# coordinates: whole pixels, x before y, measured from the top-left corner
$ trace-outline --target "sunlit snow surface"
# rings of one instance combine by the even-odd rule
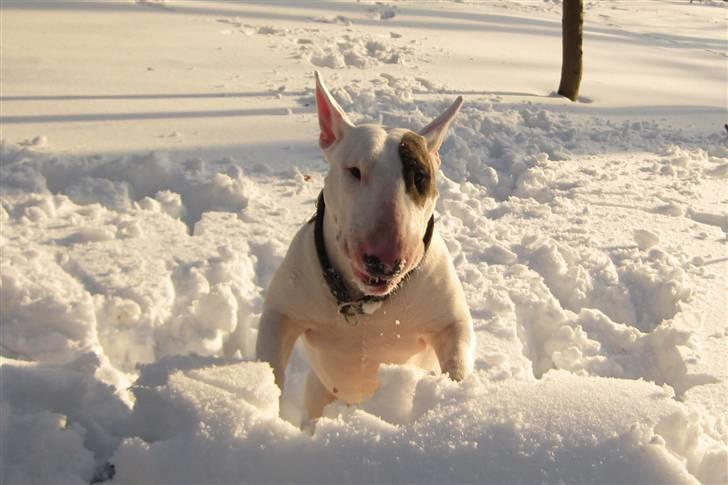
[[[113,483],[656,483],[728,483],[727,350],[728,147],[726,143],[726,5],[720,1],[586,1],[585,74],[579,104],[552,96],[560,70],[560,2],[261,2],[183,1],[27,2],[2,1],[0,194],[0,357],[0,480],[4,483],[86,483],[113,479]],[[266,365],[251,361],[264,292],[296,229],[310,217],[327,168],[318,151],[312,71],[318,69],[351,119],[419,129],[460,94],[466,101],[442,150],[436,225],[447,243],[470,305],[478,340],[475,373],[460,384],[407,367],[382,366],[380,391],[362,406],[330,405],[312,435],[299,430],[306,357],[295,350],[282,400]]]

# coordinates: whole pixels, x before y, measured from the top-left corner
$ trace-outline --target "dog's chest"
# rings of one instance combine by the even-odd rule
[[[308,327],[307,335],[315,335],[322,334],[341,342],[366,342],[364,343],[395,345],[403,339],[420,337],[425,331],[421,315],[408,311],[409,305],[404,305],[393,302],[387,301],[383,303],[371,304],[376,310],[371,313],[358,312],[350,316],[346,316],[340,313],[333,307],[329,313],[329,317],[317,322],[312,322]]]
[[[424,346],[424,336],[429,333],[422,315],[413,308],[406,295],[397,295],[384,303],[372,314],[357,314],[352,318],[346,318],[340,314],[332,314],[332,318],[311,325],[306,333],[306,338],[310,345],[327,352],[338,349],[346,349],[345,353],[360,353],[367,352],[371,358],[384,362],[404,362],[413,353],[419,352]]]
[[[305,332],[304,339],[310,364],[326,388],[339,398],[349,402],[358,402],[375,391],[378,369],[381,364],[401,364],[409,362],[427,348],[424,336],[419,330],[419,323],[399,313],[383,312],[374,318],[370,315],[365,316],[357,325],[353,326],[338,320],[327,324],[313,325]]]

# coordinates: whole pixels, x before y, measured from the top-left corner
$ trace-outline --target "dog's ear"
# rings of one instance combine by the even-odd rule
[[[319,144],[322,149],[326,149],[342,138],[349,129],[354,127],[347,117],[343,110],[329,93],[322,81],[318,72],[319,71],[315,71],[316,85],[316,101],[320,131]]]
[[[429,124],[417,132],[426,139],[428,148],[431,154],[436,156],[446,136],[448,128],[459,110],[463,102],[462,96],[459,96],[452,105]]]

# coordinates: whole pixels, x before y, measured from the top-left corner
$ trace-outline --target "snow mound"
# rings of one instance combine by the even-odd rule
[[[291,57],[314,66],[335,69],[347,68],[368,69],[384,65],[400,65],[424,58],[411,43],[402,40],[400,34],[375,35],[358,32],[349,27],[345,32],[304,28],[289,29],[270,25],[251,25],[240,20],[223,18],[217,21],[233,26],[237,31],[247,36],[254,35],[272,36],[277,38],[277,42],[272,47],[278,49],[286,49]],[[336,26],[350,27],[356,20],[344,15],[311,17],[311,21]],[[381,20],[390,19],[396,16],[395,10],[389,7],[380,7],[371,11],[372,15]],[[224,30],[223,34],[231,34],[230,30]]]
[[[228,163],[228,167],[209,166],[205,161],[198,159],[188,159],[182,164],[173,163],[165,153],[152,153],[111,159],[97,157],[79,158],[56,158],[30,151],[2,142],[3,165],[0,169],[0,182],[9,191],[29,191],[39,193],[64,193],[75,203],[82,204],[99,203],[111,209],[128,211],[137,201],[142,208],[154,210],[160,207],[174,217],[180,217],[191,227],[199,220],[204,212],[215,210],[238,212],[246,207],[250,198],[255,196],[255,189],[244,176],[240,168]],[[89,237],[104,237],[98,233]]]
[[[664,433],[681,436],[680,426],[671,416],[680,411],[669,391],[638,381],[615,382],[608,379],[586,379],[560,372],[537,383],[513,382],[491,385],[474,376],[460,386],[441,377],[427,376],[415,369],[392,366],[381,369],[382,387],[364,408],[330,405],[311,437],[277,418],[277,392],[270,370],[252,362],[223,367],[213,366],[171,372],[165,384],[137,388],[138,401],[133,415],[141,429],[160,436],[156,439],[128,438],[122,444],[112,460],[119,471],[116,479],[126,483],[161,483],[232,482],[242,477],[251,482],[265,481],[306,483],[345,482],[361,476],[372,482],[433,481],[440,483],[487,483],[548,481],[590,482],[603,475],[619,483],[641,481],[693,483],[653,426],[624,424],[659,422]],[[169,420],[176,422],[172,437],[156,429]],[[595,402],[590,398],[596,393],[603,397]]]
[[[502,200],[515,196],[549,203],[559,192],[583,185],[586,179],[571,174],[566,181],[553,178],[552,168],[577,156],[587,156],[607,150],[648,150],[666,154],[653,168],[656,172],[665,175],[675,166],[690,165],[691,170],[681,168],[677,176],[700,178],[704,175],[721,178],[726,160],[720,156],[722,143],[713,136],[701,137],[648,120],[627,120],[619,122],[596,115],[582,114],[575,116],[535,103],[528,102],[517,105],[500,103],[501,99],[494,95],[489,102],[470,98],[454,122],[452,131],[442,148],[443,173],[456,182],[468,181],[486,187],[490,196]],[[353,113],[355,122],[376,122],[391,126],[404,126],[416,129],[425,125],[448,105],[452,98],[430,103],[416,101],[420,96],[437,94],[440,99],[452,90],[421,78],[380,73],[379,77],[367,80],[355,80],[343,86],[332,86],[332,93],[346,112]],[[312,95],[300,99],[301,104],[312,104]],[[698,145],[709,146],[716,155],[711,156]],[[328,67],[343,67],[346,63],[331,61],[338,65]],[[684,145],[682,149],[675,145],[676,141]]]
[[[34,413],[23,413],[5,403],[0,403],[0,430],[4,440],[12,439],[12,446],[3,446],[2,459],[4,466],[2,477],[4,483],[81,483],[88,482],[95,469],[93,453],[83,446],[85,430],[76,425],[69,426],[64,416],[46,411]]]
[[[3,468],[0,477],[4,483],[88,483],[113,453],[128,430],[130,412],[127,404],[120,400],[112,386],[101,383],[95,374],[100,371],[98,358],[90,352],[63,366],[27,363],[5,359],[0,360],[0,393],[3,397],[0,427],[4,441],[13,445],[2,447]]]
[[[373,38],[357,37],[347,35],[337,40],[335,44],[328,46],[320,47],[313,44],[303,44],[299,50],[302,57],[307,59],[313,66],[333,68],[353,67],[363,69],[373,68],[381,64],[403,64],[414,56],[415,50],[411,47],[406,46],[396,47],[391,47],[386,43]]]

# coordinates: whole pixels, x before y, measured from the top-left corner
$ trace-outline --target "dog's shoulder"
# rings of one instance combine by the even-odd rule
[[[275,273],[266,293],[266,306],[274,308],[280,313],[288,315],[295,319],[308,320],[314,319],[325,310],[321,303],[327,300],[327,288],[320,269],[314,241],[314,223],[305,223],[299,229],[291,241],[286,254],[281,264]]]

